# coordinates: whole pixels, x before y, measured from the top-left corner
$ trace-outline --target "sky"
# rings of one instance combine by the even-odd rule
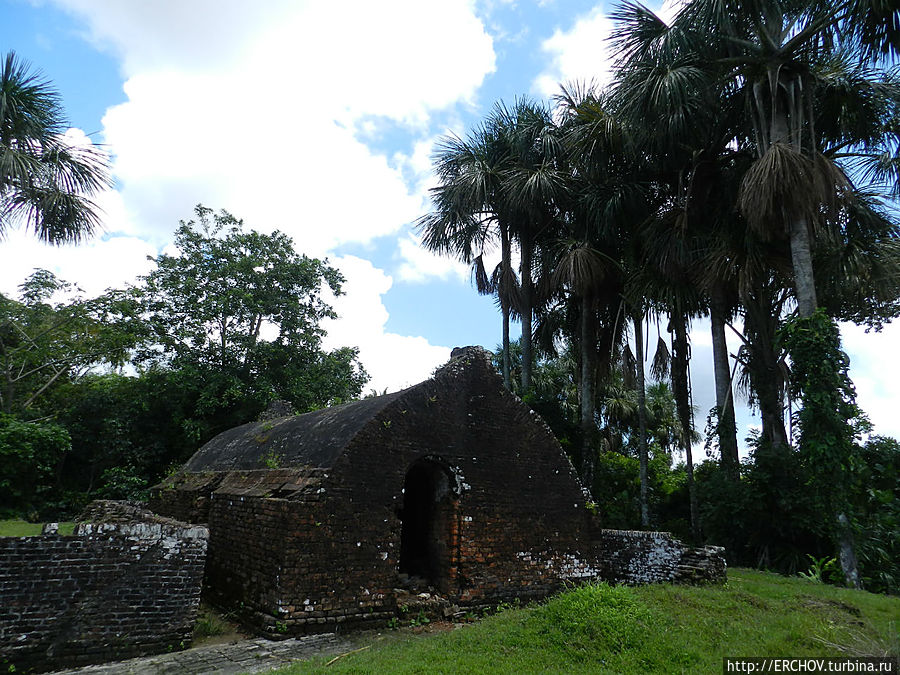
[[[420,246],[413,222],[429,210],[428,189],[434,185],[430,161],[435,142],[446,133],[466,134],[499,99],[510,103],[519,95],[546,100],[558,91],[560,81],[607,81],[612,55],[605,39],[613,24],[605,17],[610,7],[587,0],[353,0],[267,0],[258,4],[239,0],[0,0],[0,53],[12,49],[42,72],[61,93],[74,140],[100,142],[111,155],[116,188],[102,195],[103,232],[80,246],[47,247],[23,231],[11,231],[0,244],[0,292],[11,295],[34,267],[47,268],[92,295],[133,282],[153,267],[148,257],[169,251],[178,221],[189,219],[196,204],[230,211],[254,230],[287,232],[303,254],[325,258],[345,276],[344,294],[333,301],[340,318],[327,324],[326,347],[356,346],[371,380],[366,390],[391,391],[419,382],[448,359],[452,347],[475,344],[494,350],[500,340],[500,315],[491,299],[476,294],[465,265],[430,254]],[[846,325],[843,332],[859,400],[880,433],[900,437],[900,357],[896,356],[900,330],[893,324],[877,335]],[[699,430],[714,400],[709,325],[699,320],[692,328],[692,383]],[[757,423],[740,399],[739,421],[744,431]],[[667,17],[672,7],[647,4]]]

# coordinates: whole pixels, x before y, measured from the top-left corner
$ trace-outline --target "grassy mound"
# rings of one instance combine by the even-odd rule
[[[727,585],[698,587],[659,585],[630,588],[596,584],[576,588],[535,607],[505,611],[473,624],[440,634],[414,635],[403,631],[385,632],[354,653],[348,654],[326,666],[330,657],[296,664],[278,673],[517,673],[721,673],[723,656],[875,656],[898,655],[900,599],[823,585],[797,578],[745,570],[730,570]]]
[[[14,537],[33,536],[40,535],[43,523],[31,523],[24,520],[14,519],[12,520],[0,520],[0,537]],[[65,535],[72,534],[75,526],[75,522],[63,522],[59,524],[59,533]]]

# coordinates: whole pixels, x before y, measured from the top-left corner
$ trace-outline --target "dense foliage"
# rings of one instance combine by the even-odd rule
[[[746,440],[751,450],[740,466],[737,481],[712,449],[694,471],[703,542],[724,546],[730,564],[772,569],[794,574],[808,570],[816,560],[838,568],[833,541],[836,490],[829,494],[820,468],[829,464],[789,446],[766,443],[758,432]],[[856,438],[850,445],[840,505],[852,522],[859,556],[859,571],[865,589],[900,594],[900,445],[895,439],[873,436],[862,442]],[[635,383],[617,382],[597,395],[603,428],[599,430],[592,496],[604,527],[638,530],[641,526],[641,494]],[[686,466],[678,449],[679,422],[674,409],[674,397],[667,382],[653,382],[648,388],[648,493],[650,528],[669,531],[686,540],[691,540],[690,505]],[[525,400],[543,416],[577,467],[581,459],[580,429],[572,363],[565,356],[537,359],[534,372],[534,387]],[[522,351],[512,342],[513,373],[517,373]],[[499,365],[502,351],[498,349],[494,362]],[[710,440],[714,439],[715,427],[710,427]],[[843,577],[839,574],[828,579],[833,582]]]
[[[155,269],[136,286],[84,300],[71,285],[40,269],[21,285],[18,300],[0,295],[0,404],[0,513],[50,517],[72,514],[91,498],[143,498],[149,486],[184,461],[205,441],[223,430],[256,418],[274,399],[286,401],[299,413],[359,397],[367,378],[354,349],[323,350],[321,319],[335,315],[322,293],[339,294],[342,277],[325,262],[297,254],[289,237],[281,233],[264,234],[244,230],[241,222],[229,214],[197,206],[197,219],[181,223],[175,235],[176,253],[158,256]]]

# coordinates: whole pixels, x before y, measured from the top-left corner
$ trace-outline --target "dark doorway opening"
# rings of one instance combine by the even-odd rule
[[[456,499],[451,489],[450,476],[445,468],[435,461],[425,459],[413,464],[407,473],[404,485],[403,506],[400,515],[402,526],[399,572],[409,576],[411,585],[424,582],[446,593],[449,589],[450,580],[452,527],[456,508]]]

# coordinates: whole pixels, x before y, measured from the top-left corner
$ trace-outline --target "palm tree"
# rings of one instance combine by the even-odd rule
[[[576,86],[564,87],[556,98],[558,116],[569,168],[569,188],[566,201],[562,202],[564,234],[552,279],[554,287],[566,289],[577,302],[578,331],[570,337],[579,345],[581,373],[579,379],[582,446],[582,477],[585,485],[592,486],[595,449],[597,398],[600,378],[609,378],[613,356],[625,338],[624,321],[618,321],[623,292],[622,233],[636,217],[642,195],[629,172],[634,168],[626,149],[624,132],[611,114],[603,97],[591,87]]]
[[[690,60],[692,44],[685,45],[683,26],[668,24],[638,3],[626,2],[616,8],[614,42],[626,58],[618,71],[612,98],[618,113],[634,131],[634,141],[652,168],[652,183],[657,194],[657,213],[649,222],[655,227],[641,236],[653,250],[645,255],[643,290],[655,298],[658,311],[668,314],[677,336],[686,336],[685,323],[690,315],[699,315],[704,304],[708,306],[711,317],[719,426],[717,430],[723,465],[733,477],[737,478],[738,450],[724,329],[726,317],[733,312],[732,293],[722,274],[715,277],[708,271],[722,268],[705,259],[721,248],[712,244],[723,225],[734,228],[735,216],[722,198],[728,191],[726,164],[732,161],[735,120],[733,112],[718,105],[723,89],[720,82],[710,79]],[[690,397],[686,379],[686,340],[678,337],[673,382],[687,440],[692,434]]]
[[[523,354],[522,389],[526,394],[530,389],[534,358],[533,347],[533,323],[535,310],[541,300],[538,296],[538,281],[549,273],[547,244],[556,238],[556,230],[560,225],[560,203],[567,199],[570,184],[565,152],[559,133],[548,108],[524,97],[516,101],[512,109],[507,112],[505,123],[511,143],[509,168],[504,173],[503,188],[506,211],[509,215],[510,232],[518,247],[520,255],[520,303],[519,310],[522,326],[522,350]]]
[[[505,387],[510,390],[510,348],[509,329],[511,310],[517,305],[518,283],[511,262],[511,233],[503,181],[510,159],[508,113],[502,104],[497,104],[488,118],[465,139],[450,134],[439,141],[434,157],[434,167],[440,184],[430,190],[434,209],[416,222],[426,249],[451,255],[473,266],[473,273],[479,292],[497,294],[502,314],[502,370]],[[485,271],[483,253],[499,239],[502,260],[490,275]]]
[[[65,138],[66,124],[58,94],[40,74],[30,71],[28,66],[11,51],[6,54],[0,69],[0,237],[11,227],[23,222],[43,241],[56,244],[78,241],[92,233],[99,224],[98,208],[90,197],[111,184],[106,154],[94,147],[73,144]]]
[[[663,144],[664,156],[688,155],[688,168],[679,179],[689,186],[692,227],[699,225],[714,235],[704,269],[719,272],[701,277],[709,295],[720,422],[728,421],[729,430],[720,429],[720,446],[735,468],[737,459],[731,421],[728,370],[723,328],[725,319],[734,312],[738,288],[743,288],[742,297],[751,302],[753,284],[766,283],[774,264],[715,243],[722,235],[731,240],[739,219],[721,209],[724,194],[733,193],[734,178],[743,178],[739,201],[750,229],[740,236],[745,246],[753,237],[780,257],[782,247],[791,253],[786,279],[792,280],[801,313],[808,316],[818,303],[813,274],[810,236],[814,231],[820,244],[853,209],[853,192],[835,161],[858,164],[864,175],[893,182],[899,168],[895,153],[898,90],[894,75],[864,67],[865,60],[896,48],[896,42],[882,44],[883,49],[852,49],[871,44],[874,35],[897,37],[897,10],[878,2],[857,1],[834,4],[761,0],[749,5],[694,0],[668,25],[637,2],[623,2],[616,11],[618,48],[627,56],[617,86],[624,114],[649,119],[647,144]],[[702,175],[723,177],[712,191]],[[751,267],[735,275],[739,258]],[[749,152],[756,158],[749,164],[741,157]],[[698,172],[705,165],[716,169]]]
[[[748,123],[757,159],[744,176],[739,204],[749,226],[765,237],[786,237],[790,244],[795,295],[800,316],[810,316],[818,305],[813,266],[814,240],[824,219],[833,218],[852,194],[847,177],[822,144],[832,130],[824,127],[819,117],[835,73],[855,74],[856,97],[840,102],[842,109],[868,109],[866,97],[892,87],[893,76],[869,69],[877,53],[895,51],[896,45],[888,42],[877,45],[870,40],[896,34],[896,30],[879,31],[872,28],[897,19],[897,9],[886,11],[882,0],[855,0],[837,3],[813,2],[809,0],[757,0],[751,4],[722,3],[715,0],[693,0],[676,18],[696,57],[695,66],[728,83],[730,95],[725,105],[738,105],[748,111]],[[867,154],[894,156],[896,133],[883,125],[872,137],[849,136],[860,128],[843,128],[845,146],[863,146]],[[896,91],[887,95],[896,102]]]

